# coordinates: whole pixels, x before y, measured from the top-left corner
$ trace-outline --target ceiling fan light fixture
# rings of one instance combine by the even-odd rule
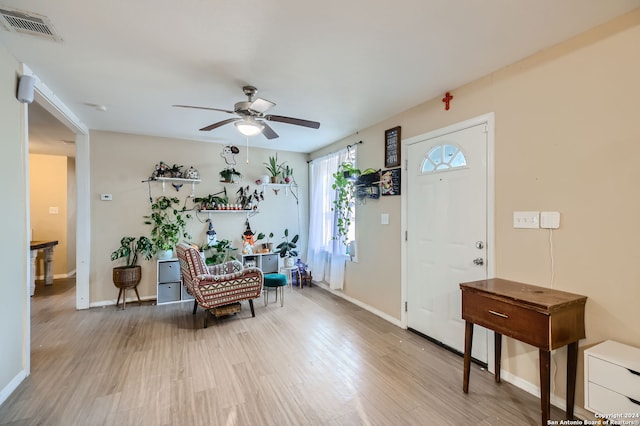
[[[241,120],[243,121],[238,121],[234,123],[239,132],[246,136],[253,136],[258,134],[262,132],[263,126],[259,123],[254,120]]]

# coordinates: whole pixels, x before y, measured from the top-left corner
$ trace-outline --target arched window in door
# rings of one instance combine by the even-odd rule
[[[457,146],[452,144],[441,144],[433,147],[427,155],[422,164],[421,171],[423,174],[453,169],[466,167],[467,163],[465,156],[461,149]]]

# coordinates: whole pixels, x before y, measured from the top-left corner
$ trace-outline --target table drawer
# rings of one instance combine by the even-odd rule
[[[590,382],[588,392],[589,397],[587,403],[587,408],[594,412],[603,414],[612,413],[625,414],[640,413],[640,403],[637,404],[625,396],[606,388],[592,382]],[[638,420],[638,418],[634,418],[626,420]]]
[[[593,356],[589,356],[588,363],[588,375],[589,381],[628,397],[640,401],[640,372],[633,372],[623,366],[609,362]],[[636,408],[640,411],[640,405]]]
[[[540,348],[549,349],[548,337],[549,333],[549,316],[531,309],[489,297],[474,291],[462,291],[463,319],[491,329],[503,335],[511,337]]]

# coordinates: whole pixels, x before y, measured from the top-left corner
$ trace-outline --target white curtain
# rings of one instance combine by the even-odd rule
[[[334,181],[333,175],[337,170],[339,165],[348,160],[355,158],[355,148],[351,148],[349,153],[347,149],[321,157],[312,161],[310,165],[310,213],[307,261],[313,273],[314,278],[328,282],[331,289],[343,289],[345,264],[348,257],[346,253],[346,246],[333,237],[337,235],[337,223],[335,214],[332,210],[337,192],[332,188]]]

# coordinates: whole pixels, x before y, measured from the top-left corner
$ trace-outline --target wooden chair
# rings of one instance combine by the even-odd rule
[[[295,264],[298,268],[298,272],[296,275],[300,288],[302,288],[306,282],[311,288],[312,284],[312,274],[310,269],[307,264],[303,263],[299,258]]]

